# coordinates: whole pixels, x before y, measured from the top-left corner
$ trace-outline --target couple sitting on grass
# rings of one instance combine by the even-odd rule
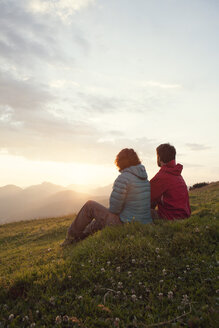
[[[100,204],[94,201],[90,201],[86,202],[77,215],[67,232],[66,240],[61,244],[63,246],[80,241],[95,232],[102,229],[106,226],[121,225],[127,222],[136,221],[144,224],[153,222],[153,219],[175,220],[188,218],[191,213],[187,187],[181,175],[183,165],[175,163],[176,149],[169,144],[161,144],[157,149],[157,163],[160,168],[159,172],[149,181],[146,171],[135,151],[127,148],[120,151],[116,157],[115,163],[118,168],[120,173],[114,183],[112,192],[109,199],[110,207],[106,208]]]

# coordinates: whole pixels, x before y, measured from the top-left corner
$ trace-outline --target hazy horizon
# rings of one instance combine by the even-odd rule
[[[177,162],[184,166],[182,174],[188,186],[201,181],[217,181],[219,174],[218,124],[219,118],[218,105],[219,68],[218,64],[219,44],[214,41],[219,39],[219,2],[215,0],[186,0],[182,1],[168,0],[137,0],[133,1],[119,0],[26,0],[22,1],[8,0],[0,3],[0,185],[14,184],[20,186],[27,186],[46,181],[65,186],[71,184],[106,186],[114,181],[118,174],[114,161],[117,154],[122,148],[134,148],[145,166],[150,180],[158,172],[155,150],[160,143],[169,142],[175,146],[177,151]]]

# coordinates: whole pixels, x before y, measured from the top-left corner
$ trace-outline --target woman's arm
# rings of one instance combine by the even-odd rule
[[[112,193],[111,193],[109,202],[110,204],[109,210],[110,212],[115,214],[119,214],[122,210],[127,193],[128,178],[124,175],[126,174],[120,174],[115,181],[113,187]]]

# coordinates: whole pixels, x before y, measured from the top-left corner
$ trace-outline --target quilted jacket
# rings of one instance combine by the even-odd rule
[[[134,166],[121,170],[121,174],[117,178],[114,183],[112,192],[110,198],[110,204],[109,211],[118,215],[123,222],[129,222],[133,220],[143,223],[150,223],[152,222],[150,206],[150,185],[145,168],[142,164]]]

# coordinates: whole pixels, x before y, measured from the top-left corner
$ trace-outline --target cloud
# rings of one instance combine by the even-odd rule
[[[195,151],[200,151],[209,149],[212,148],[203,144],[191,143],[187,143],[186,145],[190,150]]]
[[[85,8],[95,3],[95,0],[58,0],[54,1],[48,0],[33,0],[29,1],[29,10],[35,13],[54,15],[60,18],[65,22],[68,22],[70,17],[76,12]]]
[[[10,107],[14,109],[19,109],[23,111],[32,110],[36,110],[50,101],[55,99],[55,96],[51,95],[48,89],[45,85],[37,83],[32,79],[18,79],[14,78],[10,72],[6,71],[0,71],[0,105],[3,106]]]
[[[182,87],[182,85],[178,84],[160,83],[162,82],[154,81],[144,81],[139,83],[144,87],[154,87],[164,89],[181,89]]]

